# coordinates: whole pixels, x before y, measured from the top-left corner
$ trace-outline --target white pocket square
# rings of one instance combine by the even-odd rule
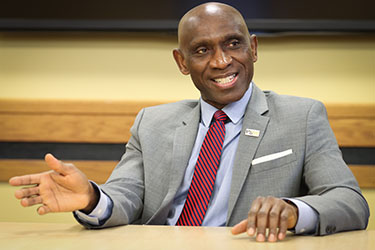
[[[252,161],[252,165],[254,165],[265,162],[277,159],[283,157],[284,157],[293,153],[292,149],[290,149],[280,152],[264,156],[257,158]]]

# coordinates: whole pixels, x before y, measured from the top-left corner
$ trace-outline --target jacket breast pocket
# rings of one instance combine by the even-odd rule
[[[274,153],[259,157],[255,158],[252,162],[251,171],[253,174],[278,168],[282,167],[296,161],[296,156],[292,149],[291,149],[280,152]]]

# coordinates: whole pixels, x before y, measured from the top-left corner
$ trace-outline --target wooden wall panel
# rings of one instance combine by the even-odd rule
[[[0,141],[31,142],[76,142],[99,143],[126,143],[130,137],[130,129],[138,112],[144,107],[160,104],[156,102],[130,102],[82,101],[26,100],[0,100]]]
[[[337,140],[338,144],[342,147],[375,147],[375,119],[349,118],[330,118],[329,121]]]
[[[334,118],[338,119],[349,118],[372,119],[375,119],[375,105],[374,103],[362,104],[335,104],[327,103],[329,104],[325,104],[327,110],[328,116],[330,119]]]
[[[373,165],[350,165],[349,167],[358,181],[361,188],[375,188],[375,166]]]
[[[327,111],[329,120],[336,137],[339,145],[343,147],[375,147],[375,104],[326,104]]]
[[[130,137],[130,129],[135,119],[135,115],[112,115],[78,114],[0,114],[0,141],[35,142],[77,142],[100,143],[125,143]]]
[[[129,130],[134,120],[137,113],[144,107],[160,104],[160,102],[122,102],[118,101],[114,102],[96,101],[61,101],[45,100],[41,101],[33,100],[0,100],[0,141],[76,142],[107,143],[123,143],[129,140],[130,135]],[[375,104],[362,105],[351,105],[327,104],[328,117],[333,130],[340,146],[369,147],[375,147]]]

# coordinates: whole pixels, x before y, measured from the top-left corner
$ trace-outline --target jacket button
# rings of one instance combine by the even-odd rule
[[[336,232],[336,226],[332,225],[328,225],[326,228],[326,232],[327,234],[331,234],[335,232]]]

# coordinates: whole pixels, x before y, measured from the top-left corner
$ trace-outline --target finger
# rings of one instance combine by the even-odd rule
[[[34,196],[36,197],[23,198],[21,201],[21,205],[25,207],[26,207],[38,204],[42,204],[42,200],[41,196]]]
[[[13,186],[31,185],[36,184],[40,184],[40,178],[41,174],[31,174],[29,175],[19,176],[13,177],[9,180],[9,184]]]
[[[261,204],[264,198],[262,197],[258,197],[258,198],[254,200],[251,206],[248,216],[248,223],[247,228],[248,228],[247,232],[249,236],[253,236],[254,235],[256,231],[257,215],[259,210],[261,206]]]
[[[248,224],[247,219],[244,220],[234,226],[231,231],[233,235],[234,234],[235,235],[246,232],[247,230],[247,226]]]
[[[269,223],[268,221],[269,226],[269,230],[268,241],[273,242],[277,241],[277,231],[279,224],[279,219],[281,208],[281,206],[279,202],[277,202],[272,208],[269,213]]]
[[[37,186],[35,187],[25,188],[17,190],[15,193],[15,197],[18,199],[20,199],[28,197],[39,194],[39,187]]]
[[[48,213],[51,212],[51,211],[48,206],[44,205],[42,206],[41,206],[37,209],[37,213],[40,215],[43,215]]]
[[[68,164],[64,163],[53,156],[53,155],[49,153],[45,155],[45,160],[48,166],[55,171],[63,175],[67,175],[72,172],[72,164]]]
[[[272,207],[272,203],[270,203],[269,199],[266,199],[262,204],[262,205],[257,215],[257,224],[256,222],[257,233],[256,240],[261,242],[265,241],[266,230],[267,228],[269,218],[269,213]]]
[[[285,238],[288,227],[288,218],[290,215],[290,214],[287,208],[286,208],[282,210],[280,216],[279,229],[278,238],[279,240],[283,240]]]

